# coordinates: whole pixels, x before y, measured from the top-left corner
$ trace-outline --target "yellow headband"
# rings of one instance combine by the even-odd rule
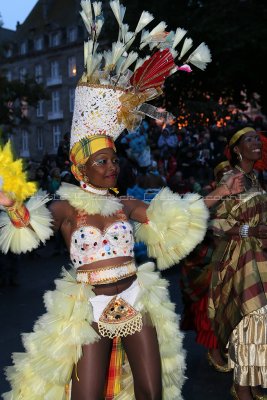
[[[74,144],[70,152],[70,160],[73,164],[71,168],[72,172],[77,180],[80,181],[82,180],[82,175],[79,170],[79,166],[85,164],[90,156],[100,150],[107,148],[112,148],[115,152],[116,150],[114,142],[111,137],[106,136],[102,135],[94,135],[82,139]]]
[[[232,137],[229,143],[229,146],[231,146],[237,142],[241,136],[242,136],[247,133],[253,131],[251,132],[255,132],[255,130],[251,127],[246,127],[236,132]]]
[[[229,161],[224,161],[220,163],[214,168],[214,176],[216,177],[218,173],[222,170],[227,167],[230,167],[230,165]]]

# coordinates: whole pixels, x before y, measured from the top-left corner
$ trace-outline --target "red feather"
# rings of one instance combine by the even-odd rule
[[[262,144],[262,158],[255,163],[254,166],[255,169],[260,171],[265,170],[267,170],[267,140],[266,136],[263,135],[263,133],[260,133],[260,136]]]
[[[172,55],[168,48],[162,51],[157,51],[154,55],[144,62],[135,72],[132,76],[130,81],[132,85],[136,89],[141,92],[149,88],[157,88],[162,86],[165,80],[169,75],[171,70],[176,66]]]

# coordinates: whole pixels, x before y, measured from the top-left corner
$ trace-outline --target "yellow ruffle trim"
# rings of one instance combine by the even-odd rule
[[[202,198],[197,194],[188,193],[182,197],[165,187],[152,201],[147,210],[148,223],[136,225],[136,240],[144,242],[147,246],[149,256],[156,259],[158,268],[162,270],[167,268],[177,263],[194,249],[196,245],[202,241],[206,232],[209,213],[207,208]]]
[[[89,300],[94,294],[90,285],[78,284],[71,273],[64,271],[62,279],[56,280],[56,290],[47,292],[44,298],[47,311],[35,324],[33,333],[23,335],[23,342],[27,352],[13,355],[14,366],[7,369],[7,377],[12,387],[11,391],[3,395],[4,400],[66,400],[70,398],[66,388],[69,384],[74,365],[82,355],[82,345],[93,343],[100,338],[91,326],[93,317],[91,304]],[[185,356],[182,346],[183,336],[179,330],[179,321],[175,311],[175,305],[170,302],[167,286],[168,282],[160,277],[159,273],[154,271],[154,263],[147,263],[139,267],[138,275],[141,291],[137,301],[143,312],[149,314],[151,320],[157,331],[162,362],[163,400],[182,400],[181,390],[184,380]],[[116,396],[116,400],[135,400],[134,394],[133,381],[129,365],[124,364],[121,386],[121,392]]]
[[[18,254],[27,252],[37,248],[41,242],[43,243],[52,236],[53,232],[52,227],[52,218],[51,214],[45,205],[49,201],[49,197],[45,192],[40,190],[24,204],[30,213],[30,217],[29,226],[17,228],[13,225],[6,211],[2,209],[0,216],[0,250],[5,254],[9,251]]]

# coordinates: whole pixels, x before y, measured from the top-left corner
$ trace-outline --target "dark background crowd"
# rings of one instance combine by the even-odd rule
[[[215,127],[194,128],[190,129],[186,128],[178,129],[174,119],[167,122],[155,120],[144,120],[135,131],[125,132],[120,136],[116,143],[117,153],[120,159],[120,173],[118,179],[118,188],[121,196],[127,195],[149,202],[163,186],[168,186],[173,191],[182,195],[187,192],[194,192],[204,196],[214,188],[214,181],[213,170],[218,163],[226,159],[225,152],[225,147],[227,143],[227,134],[242,127],[241,126],[224,129]],[[71,172],[71,164],[69,160],[70,132],[66,132],[58,148],[56,155],[45,155],[40,162],[31,159],[27,160],[25,167],[28,173],[28,179],[37,182],[39,187],[50,194],[52,199],[57,197],[56,193],[62,182],[65,182],[78,185]],[[0,286],[18,285],[18,266],[21,256],[9,254],[0,256]],[[60,233],[51,238],[54,254],[67,252]],[[265,172],[260,172],[259,177],[264,186],[267,179]],[[32,252],[31,256],[42,256],[42,247]],[[136,257],[146,251],[139,246],[136,250]],[[260,131],[264,131],[264,125],[258,126],[255,122],[254,127]]]

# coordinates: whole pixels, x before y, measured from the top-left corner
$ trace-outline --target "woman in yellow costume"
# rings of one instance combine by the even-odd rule
[[[234,371],[234,383],[230,392],[235,400],[241,400],[264,399],[257,386],[267,387],[267,254],[266,250],[267,242],[267,219],[266,194],[260,186],[256,176],[253,171],[253,166],[261,157],[262,146],[259,134],[252,127],[246,127],[235,133],[231,138],[229,144],[233,172],[243,172],[245,179],[245,191],[237,196],[226,197],[218,206],[215,217],[212,221],[214,231],[220,238],[219,244],[214,253],[214,264],[209,305],[209,313],[214,325],[215,331],[221,345],[226,346],[229,342],[229,365]]]
[[[197,194],[189,194],[182,198],[165,187],[148,206],[140,201],[115,197],[110,189],[115,187],[119,168],[114,141],[123,130],[137,125],[146,112],[157,118],[163,116],[145,102],[157,96],[166,77],[179,69],[191,70],[188,65],[176,66],[173,60],[177,54],[175,48],[185,35],[185,31],[179,28],[174,32],[165,33],[165,23],[161,23],[150,32],[143,31],[140,48],[147,46],[160,48],[151,58],[140,62],[133,74],[128,68],[137,58],[137,53],[127,51],[136,36],[153,18],[147,11],[142,13],[135,32],[128,32],[128,26],[122,23],[125,9],[117,0],[110,3],[120,27],[118,42],[112,44],[112,50],[103,54],[97,53],[97,39],[103,24],[101,4],[82,1],[82,16],[91,37],[85,44],[85,72],[77,87],[71,135],[70,156],[73,174],[80,183],[80,187],[64,183],[58,191],[61,200],[51,204],[49,212],[45,207],[46,197],[41,193],[33,197],[25,204],[15,201],[17,197],[5,178],[0,198],[0,202],[5,209],[0,219],[0,246],[3,251],[25,252],[36,247],[50,236],[53,231],[60,229],[67,245],[73,266],[71,271],[64,270],[62,278],[56,281],[56,289],[46,293],[44,298],[47,312],[36,321],[33,333],[22,335],[26,353],[13,355],[14,366],[6,371],[12,390],[2,396],[6,400],[86,400],[98,400],[104,398],[111,346],[113,338],[120,338],[126,354],[121,378],[113,398],[129,400],[177,400],[182,399],[181,390],[184,379],[184,352],[182,348],[182,336],[178,327],[178,319],[168,295],[167,282],[160,277],[152,262],[136,267],[133,254],[134,239],[146,242],[149,256],[156,259],[158,269],[165,269],[175,264],[186,255],[202,240],[205,233],[208,214],[206,206],[214,203],[214,197],[204,200]],[[208,48],[202,43],[186,60],[203,69],[210,58]],[[221,187],[214,193],[220,196],[229,194],[229,190],[239,191],[242,184],[239,178],[230,178],[227,187]],[[180,55],[180,59],[192,45],[191,39],[185,39]]]

